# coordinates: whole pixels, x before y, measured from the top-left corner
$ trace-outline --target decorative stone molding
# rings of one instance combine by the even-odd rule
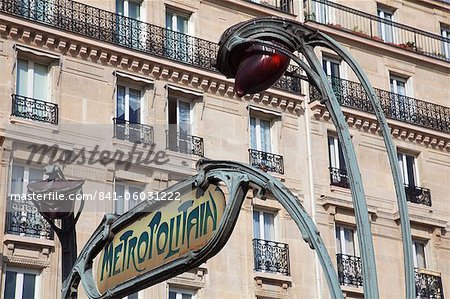
[[[164,80],[178,82],[189,87],[213,94],[222,95],[237,99],[234,88],[234,82],[223,78],[217,73],[194,68],[189,66],[184,67],[178,62],[157,58],[150,60],[151,56],[114,45],[108,48],[103,48],[95,41],[90,42],[87,38],[81,38],[71,33],[63,32],[56,34],[57,30],[45,30],[41,25],[30,22],[25,26],[14,18],[9,16],[0,21],[0,31],[10,38],[33,46],[37,45],[62,54],[93,62],[120,68],[124,70],[155,78],[160,78]],[[262,93],[262,102],[278,109],[294,114],[301,112],[302,99],[296,94],[291,94],[284,91],[272,90]]]
[[[3,258],[3,262],[9,265],[14,266],[30,268],[34,268],[39,269],[46,268],[50,266],[50,262],[48,262],[40,260],[34,260],[19,258],[4,256]]]
[[[450,151],[450,138],[447,138],[448,134],[437,132],[411,124],[405,123],[399,121],[388,119],[388,124],[394,138],[412,142],[423,146],[444,151]],[[374,115],[349,108],[343,108],[344,115],[350,128],[356,128],[356,129],[375,134],[381,134],[378,122]],[[316,101],[311,106],[312,114],[316,120],[322,120],[327,122],[331,122],[329,114],[325,106]]]
[[[288,290],[292,283],[292,277],[288,276],[277,274],[262,272],[254,272],[255,288],[255,295],[258,297],[283,299],[288,298]]]

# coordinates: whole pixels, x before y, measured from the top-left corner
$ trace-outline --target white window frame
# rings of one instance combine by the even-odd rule
[[[35,275],[35,298],[41,298],[42,286],[42,282],[41,271],[36,270],[32,269],[13,267],[6,266],[5,269],[3,276],[3,281],[6,282],[6,272],[8,271],[12,272],[16,272],[16,285],[15,294],[16,298],[22,298],[23,284],[24,274],[31,274]],[[3,288],[2,297],[3,298],[5,290],[5,288]]]
[[[259,220],[259,228],[260,236],[257,238],[267,241],[275,241],[278,239],[276,227],[277,227],[276,221],[277,222],[276,212],[264,209],[258,208],[254,208],[252,212],[252,225],[256,225],[255,224],[253,220],[253,214],[256,212],[260,215],[258,216]],[[265,234],[264,227],[264,213],[270,214],[273,218],[273,225],[272,229],[273,235],[273,239],[268,238]],[[253,236],[254,239],[257,236]]]
[[[126,182],[117,182],[115,179],[114,183],[113,190],[116,197],[114,203],[113,210],[115,214],[121,215],[127,212],[132,208],[136,206],[131,206],[131,202],[133,199],[133,194],[131,194],[129,190],[131,188],[129,187],[139,189],[141,193],[145,191],[145,186],[140,185]],[[118,195],[116,190],[119,185],[124,187],[124,191],[122,200],[123,202],[123,213],[119,214],[117,210],[118,206],[117,205],[118,201],[121,200]],[[139,193],[139,198],[137,201],[136,205],[140,203],[141,201],[141,196]],[[127,201],[126,198],[127,198],[125,194],[128,194],[126,193],[130,194],[129,198]]]
[[[408,173],[408,167],[406,158],[408,156],[413,158],[413,163],[412,167],[413,167],[414,180],[416,184],[416,187],[420,185],[419,182],[420,182],[419,173],[417,167],[417,157],[400,151],[398,151],[398,159],[399,165],[401,169],[401,172],[404,184],[408,184],[409,180]]]
[[[171,8],[166,6],[165,15],[166,21],[167,19],[167,14],[170,13],[172,14],[172,21],[171,19],[172,25],[171,23],[172,29],[170,30],[181,33],[188,35],[192,35],[193,33],[193,25],[191,20],[192,16],[192,13],[188,12],[182,12]],[[178,31],[177,20],[178,17],[183,17],[187,19],[187,28],[186,32],[182,32]],[[167,24],[165,24],[165,28],[168,28]]]
[[[418,240],[413,238],[413,247],[412,245],[414,268],[418,268],[417,251],[416,244],[420,244],[423,246],[424,254],[424,268],[422,269],[426,269],[428,266],[427,250],[427,246],[428,242],[426,241]]]
[[[188,294],[192,296],[191,299],[196,299],[197,297],[197,292],[196,290],[180,288],[178,287],[173,287],[169,286],[167,293],[167,298],[169,298],[169,293],[171,292],[175,292],[176,294],[176,299],[182,299],[182,293]]]
[[[29,165],[25,165],[20,163],[16,163],[13,161],[10,168],[9,175],[9,184],[8,188],[9,192],[8,193],[10,194],[12,190],[11,191],[12,185],[12,181],[13,167],[15,166],[22,167],[24,168],[23,179],[22,189],[21,193],[26,194],[27,192],[27,186],[29,183],[29,178],[30,170],[32,169],[41,171],[44,178],[44,170],[37,167],[32,167]]]
[[[391,74],[389,74],[389,85],[391,85],[391,80],[393,81],[394,91],[391,90],[393,93],[405,96],[408,96],[409,86],[408,85],[409,78],[406,78],[398,76]],[[405,88],[405,92],[404,94],[400,94],[398,91],[398,83],[401,82],[404,84]]]
[[[18,56],[17,59],[17,63],[15,81],[16,82],[15,89],[15,93],[18,94],[18,68],[19,60],[26,61],[28,65],[27,74],[27,95],[21,95],[29,98],[36,99],[34,93],[34,81],[35,63],[47,66],[47,84],[46,89],[47,99],[37,99],[39,100],[52,103],[51,82],[51,66],[50,64]]]
[[[343,72],[342,61],[339,60],[328,56],[326,55],[322,55],[322,62],[324,62],[325,60],[326,74],[327,76],[331,76],[331,63],[337,64],[338,66],[339,72],[339,76],[336,78],[343,78]]]
[[[338,240],[335,236],[336,248],[336,254],[341,254],[350,255],[348,252],[345,240],[345,229],[350,230],[351,230],[353,234],[353,238],[354,256],[359,257],[360,257],[359,245],[356,228],[345,224],[339,223],[335,223],[335,233],[336,235],[336,231],[339,227],[339,238]],[[338,252],[338,241],[342,252]]]
[[[327,135],[327,140],[328,150],[331,155],[330,156],[330,167],[342,170],[346,170],[346,168],[343,168],[340,164],[339,154],[339,150],[341,150],[342,152],[341,145],[339,141],[339,140],[336,136],[332,135]],[[333,148],[330,147],[329,138],[333,139]]]
[[[193,110],[193,106],[194,104],[192,100],[188,98],[186,98],[179,96],[169,95],[168,97],[169,101],[176,101],[176,107],[177,121],[176,125],[179,126],[179,107],[180,107],[179,103],[182,102],[188,104],[189,104],[189,122],[190,120],[189,127],[190,129],[188,133],[189,135],[193,135],[194,131],[193,124],[194,124],[193,119],[194,115]],[[169,122],[169,107],[167,110],[167,119]]]
[[[443,42],[442,45],[442,49],[444,53],[442,53],[446,58],[450,58],[450,42]],[[445,38],[450,39],[450,27],[441,25],[441,36]]]
[[[390,25],[380,22],[380,27],[378,28],[382,30],[379,32],[380,38],[385,42],[395,43],[395,30],[394,26]],[[394,20],[395,10],[383,7],[384,6],[377,5],[377,16],[380,18],[394,22]],[[387,40],[387,29],[389,26],[392,34],[392,40]],[[388,13],[391,17],[391,19],[387,19],[386,16]]]
[[[125,113],[125,121],[129,121],[129,90],[132,89],[139,90],[140,92],[140,111],[141,109],[140,116],[140,124],[146,124],[145,109],[146,111],[145,102],[145,90],[141,87],[137,85],[131,84],[124,84],[121,82],[117,82],[116,87],[115,107],[116,106],[115,116],[117,119],[117,113],[118,105],[117,107],[118,98],[118,94],[119,86],[125,88],[125,93],[124,97],[125,103],[124,102],[125,109],[124,107]]]
[[[270,138],[269,142],[270,148],[270,153],[275,153],[277,152],[275,148],[274,137],[273,138],[274,132],[274,121],[270,119],[262,117],[255,116],[251,114],[250,113],[249,119],[249,123],[250,143],[250,148],[252,148],[251,123],[251,117],[255,118],[255,132],[256,132],[255,136],[256,140],[255,139],[256,146],[255,150],[262,151],[263,151],[262,147],[261,138],[261,132],[260,121],[263,120],[269,122],[270,124],[269,133],[270,131]]]

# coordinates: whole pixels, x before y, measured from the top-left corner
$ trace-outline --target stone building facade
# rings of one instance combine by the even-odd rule
[[[328,34],[345,46],[361,65],[379,95],[399,153],[398,157],[408,197],[414,248],[417,298],[442,298],[450,296],[450,152],[450,2],[434,0],[329,1],[325,0],[247,0],[88,0],[81,3],[68,0],[0,0],[0,177],[1,293],[2,298],[59,298],[61,245],[32,206],[13,205],[10,199],[12,194],[25,192],[27,183],[43,178],[42,166],[51,159],[32,154],[32,145],[59,145],[59,150],[92,151],[98,143],[111,150],[131,151],[138,139],[137,149],[144,151],[153,143],[167,152],[169,162],[159,165],[107,163],[76,164],[57,162],[68,179],[85,179],[84,194],[116,192],[121,195],[161,190],[195,173],[195,163],[201,157],[239,161],[263,168],[286,185],[300,200],[317,225],[335,264],[346,298],[363,298],[360,255],[356,238],[356,226],[345,166],[332,122],[314,89],[296,75],[303,75],[295,66],[269,91],[239,98],[234,93],[234,82],[220,75],[214,68],[218,40],[223,31],[233,24],[256,17],[275,15],[303,22]],[[289,214],[273,199],[262,200],[249,194],[230,240],[221,252],[197,269],[132,295],[128,298],[329,298],[327,286],[314,253],[303,240]],[[325,49],[316,49],[343,109],[354,143],[364,184],[371,221],[381,298],[404,298],[402,245],[398,210],[387,156],[374,114],[354,74],[335,54]],[[79,251],[107,211],[121,213],[130,208],[129,201],[106,201],[92,203],[82,215],[77,226]],[[80,286],[80,298],[85,297]]]

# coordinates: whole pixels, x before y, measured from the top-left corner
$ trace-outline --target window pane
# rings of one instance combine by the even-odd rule
[[[25,96],[29,96],[28,91],[28,63],[26,60],[18,59],[17,66],[17,76],[16,89],[16,93],[19,95]]]
[[[337,160],[334,142],[334,137],[329,136],[328,138],[329,154],[330,167],[336,168],[337,166],[336,160],[337,162]]]
[[[115,187],[115,198],[116,196],[115,205],[115,213],[120,215],[124,213],[124,190],[125,190],[124,185],[118,184],[116,184]]]
[[[138,293],[134,293],[134,294],[129,295],[127,299],[138,299],[139,295],[138,297]]]
[[[129,16],[130,18],[139,20],[140,16],[140,5],[138,3],[131,1],[129,3]]]
[[[118,119],[125,120],[125,87],[121,86],[118,86],[117,89],[117,103],[116,112],[117,112],[116,116]]]
[[[33,93],[33,97],[41,100],[48,101],[48,66],[36,63],[34,65],[34,72]]]
[[[176,292],[170,291],[169,292],[169,299],[176,299]]]
[[[123,15],[124,13],[124,1],[122,0],[116,0],[116,13],[120,15]]]
[[[169,12],[166,12],[166,28],[172,30],[173,30],[173,26],[172,21],[173,17],[173,13]]]
[[[129,121],[133,123],[140,123],[141,109],[141,92],[138,90],[130,88],[129,91]]]
[[[179,121],[180,135],[181,133],[185,134],[189,134],[190,130],[190,103],[179,101],[178,105],[179,113],[178,118],[179,116]]]
[[[260,127],[261,133],[260,131],[261,137],[261,150],[267,152],[271,152],[271,147],[270,128],[270,122],[266,120],[262,120],[261,118],[260,123]]]
[[[253,226],[254,238],[261,239],[260,228],[260,220],[259,222],[260,212],[258,211],[253,211]]]
[[[130,209],[140,203],[140,192],[143,190],[140,188],[128,186],[130,187],[128,189],[130,194],[129,207],[128,209]]]
[[[15,297],[16,279],[17,273],[15,272],[10,271],[6,271],[5,287],[4,294],[4,298],[7,299],[14,299]]]
[[[408,175],[408,181],[407,183],[411,186],[416,186],[415,176],[414,169],[415,168],[414,163],[414,157],[407,155],[406,156],[406,164]]]
[[[341,238],[340,232],[341,228],[337,226],[336,227],[335,233],[336,235],[336,244],[337,248],[336,249],[337,253],[342,253]]]
[[[274,215],[270,213],[264,212],[264,239],[273,241],[274,239]]]
[[[192,299],[192,295],[190,294],[182,293],[182,299]]]
[[[22,194],[23,190],[24,172],[24,168],[23,166],[13,165],[11,183],[11,193],[14,194]]]
[[[256,119],[254,117],[250,117],[250,130],[251,144],[251,148],[256,150],[257,149],[256,136]]]
[[[354,234],[353,230],[346,228],[344,228],[345,243],[345,247],[346,251],[345,254],[351,255],[353,256],[355,255],[354,244]]]
[[[425,255],[425,247],[423,243],[415,241],[413,245],[414,247],[415,245],[416,257],[415,255],[416,262],[416,266],[420,268],[426,268]]]
[[[331,66],[331,76],[338,78],[340,77],[339,66],[339,64],[338,63],[330,62]]]
[[[397,93],[401,95],[406,95],[405,86],[405,82],[404,82],[397,80]]]
[[[42,180],[43,178],[43,171],[39,169],[30,169],[29,172],[29,183]]]
[[[183,33],[186,34],[188,33],[188,19],[185,17],[181,16],[177,16],[177,32]]]
[[[36,275],[27,273],[23,274],[24,277],[23,284],[22,299],[34,299],[35,297],[35,281]]]

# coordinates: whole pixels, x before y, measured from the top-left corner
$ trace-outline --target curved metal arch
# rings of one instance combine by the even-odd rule
[[[105,294],[100,294],[97,288],[92,269],[94,259],[114,235],[126,225],[144,213],[150,213],[162,205],[161,203],[153,204],[146,201],[119,217],[109,214],[102,221],[81,252],[68,278],[64,283],[62,291],[62,298],[71,298],[80,282],[83,284],[87,296],[93,299],[114,298],[125,296],[132,291],[145,288],[166,280],[202,264],[204,262],[218,253],[226,244],[235,226],[248,190],[252,187],[261,197],[268,191],[275,197],[291,216],[299,228],[303,239],[308,243],[310,247],[316,250],[320,260],[325,266],[324,270],[334,283],[330,289],[333,298],[344,298],[330,257],[318,230],[299,200],[281,183],[269,175],[248,165],[235,162],[225,161],[199,160],[199,173],[165,190],[164,192],[176,192],[192,186],[200,187],[204,189],[211,184],[224,183],[228,189],[229,197],[223,217],[212,239],[200,250],[190,252],[182,257],[136,277],[109,290]]]
[[[401,232],[402,232],[405,281],[405,298],[412,298],[416,297],[415,286],[414,266],[412,248],[412,241],[410,223],[406,195],[400,170],[397,159],[397,151],[395,145],[391,136],[388,124],[379,100],[369,80],[356,60],[354,60],[346,49],[340,45],[330,37],[322,32],[317,32],[317,39],[311,40],[308,44],[315,46],[324,46],[336,52],[351,68],[357,76],[363,86],[372,105],[374,112],[379,123],[380,131],[381,131],[387,152],[393,178],[396,195],[397,203],[399,209]]]
[[[307,43],[317,36],[317,32],[297,22],[273,17],[267,17],[238,24],[234,28],[234,35],[227,31],[219,42],[218,66],[220,71],[225,62],[235,60],[242,45],[251,44],[267,45],[285,54],[301,66],[322,95],[324,103],[337,130],[338,138],[342,146],[344,159],[347,167],[357,226],[358,241],[362,255],[364,295],[368,298],[379,298],[376,265],[368,210],[364,190],[355,152],[348,126],[338,101],[317,57],[314,53],[313,47]],[[277,44],[294,45],[296,50],[306,58],[308,65],[292,53],[294,49],[287,45],[288,50],[284,47]],[[233,63],[227,67],[223,73],[229,77],[234,77],[237,69]],[[328,276],[327,281],[331,290],[333,283]],[[263,37],[265,32],[270,32],[266,39],[256,39]],[[267,38],[272,38],[278,43],[268,42]],[[273,33],[284,32],[277,36]],[[325,268],[324,263],[321,268]]]

